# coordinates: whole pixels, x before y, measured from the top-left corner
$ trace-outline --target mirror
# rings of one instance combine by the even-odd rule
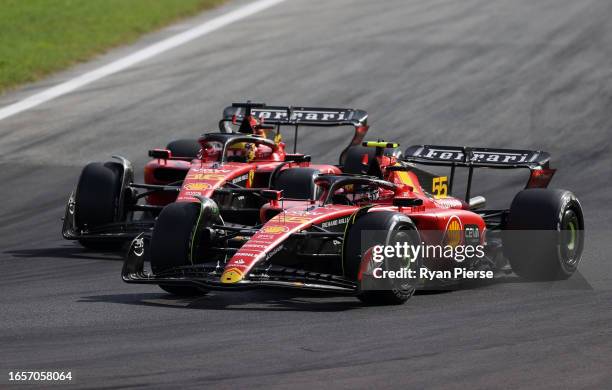
[[[486,199],[482,196],[474,196],[476,197],[471,197],[469,200],[469,208],[470,210],[474,210],[482,208],[486,206]]]

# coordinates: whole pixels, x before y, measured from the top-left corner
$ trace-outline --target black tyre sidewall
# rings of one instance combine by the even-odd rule
[[[412,220],[407,216],[398,212],[386,211],[373,211],[361,216],[350,228],[345,238],[346,242],[345,249],[345,253],[343,253],[343,264],[344,276],[350,280],[357,281],[358,275],[361,265],[362,254],[363,254],[362,248],[369,248],[375,245],[382,245],[387,244],[400,227],[416,231],[417,230]],[[414,291],[414,288],[410,291],[382,290],[359,291],[358,298],[367,304],[402,304],[410,298]],[[367,234],[365,237],[365,243],[362,237],[362,231],[380,232],[380,234]]]
[[[78,228],[82,229],[86,227],[90,228],[114,222],[117,218],[118,202],[121,189],[121,168],[120,164],[110,162],[106,163],[95,162],[87,165],[83,170],[78,182],[75,197],[75,221]]]
[[[583,236],[584,222],[582,210],[579,202],[575,195],[569,191],[557,189],[526,189],[516,195],[511,205],[506,229],[509,232],[504,232],[504,253],[508,259],[512,268],[519,276],[531,280],[554,280],[565,279],[571,276],[577,268],[584,243]],[[565,261],[561,251],[558,232],[563,225],[563,219],[567,210],[572,210],[576,214],[579,224],[579,239],[578,260],[573,264],[569,264]],[[535,234],[530,235],[528,231],[539,231]],[[525,230],[525,235],[519,232]]]
[[[200,204],[189,202],[172,203],[164,207],[156,221],[153,231],[151,241],[151,266],[154,273],[159,273],[171,268],[191,264],[191,254],[192,238],[200,212]]]

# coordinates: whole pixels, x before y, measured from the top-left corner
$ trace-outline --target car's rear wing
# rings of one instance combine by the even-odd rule
[[[549,167],[550,156],[547,152],[515,149],[445,146],[425,145],[413,145],[406,149],[402,161],[426,165],[449,166],[451,170],[449,182],[449,190],[452,189],[455,167],[469,167],[468,182],[465,200],[469,200],[470,191],[474,168],[491,168],[502,169],[525,168],[530,169],[531,173],[525,188],[543,188],[547,187],[556,170]]]
[[[531,169],[548,168],[550,157],[548,153],[541,151],[520,150],[516,149],[483,148],[467,147],[420,145],[414,145],[407,148],[404,155],[404,160],[429,165],[436,165],[474,167],[503,168],[527,168]]]
[[[347,108],[309,107],[269,106],[264,103],[254,103],[250,102],[244,103],[234,103],[223,110],[223,118],[219,123],[220,132],[229,133],[234,131],[232,125],[240,122],[249,115],[262,120],[265,125],[276,125],[278,133],[281,126],[293,126],[295,130],[293,153],[297,151],[298,130],[300,126],[323,127],[352,126],[355,130],[351,143],[340,153],[340,165],[344,163],[345,152],[352,146],[359,145],[362,141],[369,128],[367,123],[368,115],[366,111]]]
[[[346,108],[302,107],[278,106],[268,106],[262,103],[256,104],[250,103],[250,114],[256,118],[263,119],[266,124],[277,125],[325,126],[342,126],[347,125],[357,127],[367,125],[367,121],[368,115],[366,111]],[[242,120],[247,110],[245,104],[235,103],[233,105],[225,108],[223,113],[223,117],[225,121],[231,120],[238,121]]]

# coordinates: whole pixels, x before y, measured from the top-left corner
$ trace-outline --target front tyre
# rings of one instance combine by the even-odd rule
[[[85,166],[79,178],[75,195],[75,224],[80,229],[90,229],[114,222],[118,219],[119,200],[121,192],[122,169],[120,164],[112,162],[103,163],[99,162],[92,162]],[[80,244],[91,249],[115,249],[121,245],[117,242],[86,239],[79,239]]]
[[[369,258],[372,253],[372,248],[377,245],[393,245],[397,242],[401,243],[406,242],[412,245],[420,243],[419,234],[412,220],[402,213],[387,211],[368,212],[361,217],[350,227],[346,237],[346,242],[343,259],[344,276],[358,283],[360,290],[357,296],[364,303],[374,305],[396,305],[404,303],[414,294],[417,278],[400,278],[391,280],[377,281],[375,285],[365,288],[365,274],[369,272],[368,265],[373,264]],[[400,271],[404,269],[418,272],[419,259],[394,257],[383,260],[379,265],[382,271]]]
[[[557,280],[567,279],[576,271],[582,254],[584,243],[584,222],[582,208],[576,196],[569,191],[556,189],[527,189],[518,193],[511,204],[506,231],[504,233],[504,252],[516,274],[526,279],[538,281]]]
[[[200,203],[179,202],[167,205],[161,212],[155,224],[152,234],[150,247],[151,251],[151,268],[154,274],[160,274],[173,268],[186,265],[192,264],[192,251],[194,236],[196,232],[198,219],[200,215]],[[195,287],[159,284],[159,287],[165,291],[177,296],[197,296],[206,294],[206,291]]]

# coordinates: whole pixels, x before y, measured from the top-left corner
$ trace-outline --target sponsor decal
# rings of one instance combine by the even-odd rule
[[[294,111],[289,119],[287,110],[279,109],[278,110],[272,109],[263,109],[252,109],[251,111],[252,115],[261,119],[284,120],[290,119],[291,120],[298,120],[300,119],[310,121],[315,121],[319,122],[324,121],[341,121],[347,119],[348,115],[348,110],[338,110],[334,111],[330,110],[304,110]]]
[[[241,176],[240,176],[232,180],[231,182],[234,184],[248,180],[248,174],[246,174]]]
[[[265,260],[267,260],[271,258],[279,252],[283,247],[283,245],[280,245],[278,246],[266,254]]]
[[[186,179],[199,180],[223,180],[225,179],[225,175],[220,173],[197,173],[193,174],[189,174]]]
[[[286,215],[309,216],[314,216],[323,215],[324,213],[318,211],[312,210],[311,211],[307,210],[291,210],[286,213]]]
[[[461,240],[462,225],[458,217],[452,216],[449,220],[446,229],[446,244],[452,246],[452,247],[456,246],[460,244]]]
[[[349,221],[350,217],[349,215],[348,217],[344,217],[339,219],[331,220],[332,221],[323,222],[321,225],[322,228],[327,228],[345,224]]]
[[[137,237],[133,242],[133,254],[137,256],[137,257],[141,257],[144,253],[144,238],[140,237]]]
[[[461,207],[462,205],[461,201],[457,199],[452,198],[448,198],[436,199],[435,202],[438,206],[444,208],[448,208]]]
[[[242,257],[256,257],[259,252],[258,250],[258,253],[245,253],[242,251],[241,250],[239,255]]]
[[[190,183],[184,186],[186,187],[183,187],[187,190],[194,191],[198,191],[205,190],[211,188],[211,185],[208,183],[199,182],[197,183]]]
[[[464,231],[466,244],[471,245],[476,245],[480,243],[480,233],[479,229],[477,225],[469,224],[470,225],[465,225],[465,233]]]
[[[206,168],[191,168],[190,172],[195,173],[217,173],[215,174],[228,173],[233,171],[231,170],[226,169]]]
[[[538,154],[530,151],[514,151],[492,150],[483,150],[477,149],[472,151],[471,162],[480,163],[495,163],[506,164],[532,162],[536,159]],[[463,151],[458,149],[434,148],[424,147],[415,156],[431,159],[451,161],[463,161],[464,157]]]
[[[306,216],[290,215],[282,215],[279,219],[286,223],[302,223],[307,222],[311,220],[311,218]]]
[[[272,235],[284,233],[289,231],[289,228],[285,226],[279,225],[270,225],[262,227],[262,231],[263,233],[272,234]]]
[[[68,203],[68,211],[72,216],[73,214],[74,216],[76,203],[74,193],[75,192],[71,193]]]
[[[319,215],[323,215],[323,213],[315,211],[302,211],[292,210],[282,214],[280,214],[273,219],[274,221],[282,223],[295,223],[299,224],[311,221],[313,217],[315,217]]]

